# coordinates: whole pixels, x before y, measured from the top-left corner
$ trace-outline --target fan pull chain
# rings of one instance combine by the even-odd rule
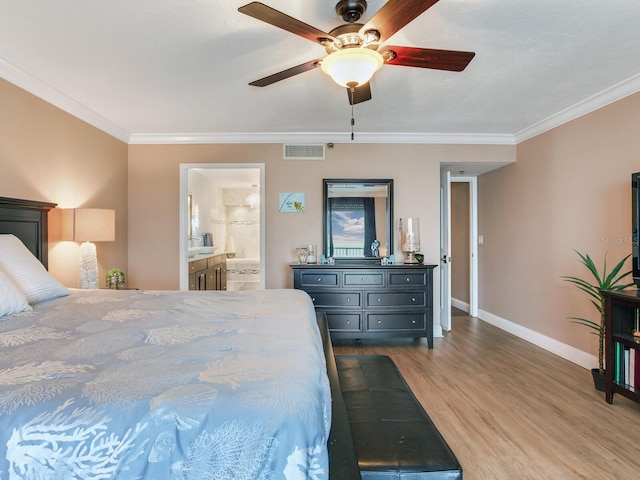
[[[355,90],[354,86],[350,86],[351,100],[351,140],[354,141],[354,127],[355,123],[354,114],[354,94]]]
[[[351,139],[353,142],[354,138],[354,128],[355,122],[353,114],[353,106],[352,104],[352,108],[351,125]]]

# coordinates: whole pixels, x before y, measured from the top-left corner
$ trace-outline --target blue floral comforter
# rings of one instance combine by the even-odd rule
[[[34,305],[34,310],[0,319],[0,479],[171,479],[328,479],[327,439],[330,425],[331,399],[322,346],[311,301],[305,293],[297,290],[274,290],[243,292],[177,292],[74,290],[70,296]]]

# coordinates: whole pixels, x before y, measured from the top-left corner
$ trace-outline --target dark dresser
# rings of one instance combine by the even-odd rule
[[[436,265],[389,265],[385,266],[364,264],[350,265],[315,265],[291,264],[294,274],[294,288],[306,291],[313,300],[316,310],[326,314],[332,339],[355,338],[427,337],[428,348],[433,348],[433,270]]]

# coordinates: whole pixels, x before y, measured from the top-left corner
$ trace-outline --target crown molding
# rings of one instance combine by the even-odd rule
[[[524,129],[514,135],[515,140],[517,144],[541,134],[568,122],[578,118],[640,91],[640,74],[637,74],[594,95],[582,101]]]
[[[100,115],[57,89],[21,69],[15,65],[0,57],[0,77],[51,104],[108,134],[128,144],[130,133]]]
[[[228,144],[247,143],[363,143],[370,144],[375,143],[398,144],[468,144],[515,145],[514,135],[462,134],[434,134],[412,133],[376,133],[366,132],[356,133],[352,141],[350,133],[321,133],[292,133],[267,132],[263,133],[232,133],[224,134],[202,133],[164,134],[131,134],[129,144],[207,144],[224,143]]]

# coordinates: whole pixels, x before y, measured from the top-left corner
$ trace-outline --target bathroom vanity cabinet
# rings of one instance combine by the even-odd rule
[[[213,255],[203,258],[198,258],[190,259],[189,264],[189,290],[226,290],[226,256],[222,254],[220,255]]]

